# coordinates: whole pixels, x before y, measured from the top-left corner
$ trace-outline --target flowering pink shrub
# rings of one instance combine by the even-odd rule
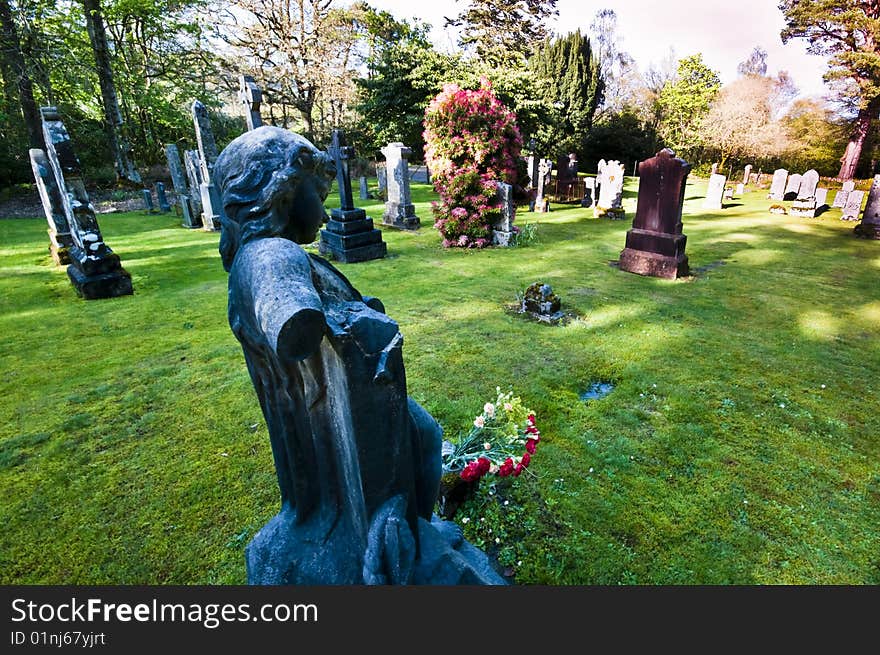
[[[427,108],[425,118],[426,161],[431,172],[434,187],[441,200],[432,204],[436,227],[443,237],[443,247],[484,247],[491,244],[491,214],[498,211],[496,181],[516,184],[517,168],[522,142],[514,113],[506,108],[495,95],[488,80],[482,78],[479,90],[466,90],[449,83]]]

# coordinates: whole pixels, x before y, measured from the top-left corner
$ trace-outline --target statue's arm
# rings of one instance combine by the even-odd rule
[[[308,257],[302,249],[289,241],[279,247],[267,248],[253,252],[255,265],[253,269],[256,274],[249,277],[250,296],[253,300],[255,318],[269,345],[281,360],[289,362],[301,360],[316,352],[325,333],[326,325],[323,307],[320,296],[313,285]]]

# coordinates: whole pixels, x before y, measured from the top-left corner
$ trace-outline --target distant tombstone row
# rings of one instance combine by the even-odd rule
[[[31,151],[30,155],[45,212],[50,223],[50,236],[55,230],[55,243],[66,248],[65,256],[69,263],[67,274],[77,293],[85,299],[111,298],[133,293],[131,276],[121,265],[120,259],[105,243],[92,205],[85,188],[80,164],[69,135],[55,106],[40,108],[43,135],[47,151]]]
[[[871,239],[880,239],[880,174],[874,176],[873,182],[869,191],[861,222],[854,229],[854,233],[859,237]]]
[[[664,149],[654,157],[639,163],[639,189],[636,212],[632,229],[627,232],[625,247],[620,255],[619,266],[621,270],[644,275],[672,279],[688,275],[689,271],[688,259],[685,253],[686,240],[681,219],[687,178],[692,166],[677,156],[671,149]]]

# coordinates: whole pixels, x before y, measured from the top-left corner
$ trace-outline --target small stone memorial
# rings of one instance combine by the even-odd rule
[[[744,172],[742,180],[742,184],[744,185],[749,183],[750,179],[751,172],[753,167],[751,164],[747,164],[744,168]]]
[[[547,180],[552,170],[552,162],[547,159],[541,159],[538,166],[538,174],[535,201],[535,207],[537,212],[545,213],[550,211],[549,200],[545,195]]]
[[[514,226],[516,207],[513,195],[513,189],[512,185],[499,181],[497,184],[498,193],[497,197],[500,204],[499,211],[499,217],[492,225],[492,241],[493,245],[507,247],[514,244],[516,232]]]
[[[520,302],[519,313],[523,313],[540,322],[557,325],[567,317],[561,309],[561,300],[553,291],[551,285],[540,282],[535,282],[526,289]]]
[[[784,169],[777,169],[773,175],[769,192],[767,197],[771,200],[780,201],[784,199],[788,171]]]
[[[412,151],[401,142],[392,142],[380,150],[386,158],[387,184],[387,193],[383,223],[396,228],[408,230],[414,230],[420,228],[420,220],[415,213],[415,208],[411,201],[410,184],[408,161]]]
[[[796,199],[799,192],[802,176],[799,174],[791,174],[788,178],[784,191],[783,200],[791,201]]]
[[[841,208],[845,206],[847,201],[847,197],[854,189],[856,183],[852,180],[848,180],[843,183],[841,189],[836,194],[833,202],[831,206]]]
[[[220,229],[222,214],[222,207],[215,187],[212,182],[212,170],[218,154],[207,110],[204,104],[197,100],[192,104],[192,112],[197,140],[201,177],[200,192],[202,208],[202,222],[204,231],[216,231]]]
[[[376,169],[377,177],[377,183],[379,191],[383,194],[387,192],[387,170],[385,165],[377,165]]]
[[[622,195],[625,171],[624,166],[615,160],[607,162],[602,161],[603,165],[597,180],[599,187],[598,199],[594,208],[594,217],[608,217],[612,219],[625,219],[625,212],[622,205]]]
[[[868,195],[865,208],[862,214],[861,222],[854,227],[854,233],[859,237],[871,239],[880,239],[880,173],[874,176]]]
[[[201,221],[194,209],[187,180],[187,175],[182,165],[178,148],[175,144],[166,144],[165,152],[172,183],[177,200],[177,204],[180,208],[183,218],[183,226],[189,229],[201,227]]]
[[[312,243],[325,217],[323,202],[329,192],[334,162],[304,138],[281,128],[263,126],[235,138],[220,155],[212,173],[224,206],[220,249],[223,266],[228,273],[228,319],[242,350],[267,425],[280,495],[280,510],[255,535],[244,550],[249,585],[456,585],[505,584],[483,552],[463,539],[461,529],[433,514],[440,485],[442,430],[435,418],[407,395],[402,333],[378,299],[361,295],[341,272],[320,256],[308,254],[299,244]]]
[[[29,155],[37,189],[48,225],[48,231],[50,243],[49,250],[53,260],[58,265],[70,264],[69,250],[73,244],[70,227],[65,212],[65,207],[60,188],[50,162],[43,150],[37,149],[30,149]]]
[[[627,232],[625,247],[620,256],[619,265],[621,270],[643,275],[672,279],[688,275],[689,267],[685,250],[687,237],[683,234],[682,213],[687,178],[692,166],[682,159],[676,157],[671,149],[663,149],[655,157],[639,163],[639,189],[636,212],[632,229]]]
[[[828,188],[817,187],[815,194],[816,206],[817,212],[828,208],[827,202]]]
[[[371,198],[368,187],[368,182],[366,176],[359,176],[359,196],[361,200],[367,200]]]
[[[70,264],[67,269],[68,276],[78,294],[86,300],[109,298],[133,294],[131,275],[121,266],[120,259],[105,243],[92,205],[87,194],[79,162],[68,133],[55,107],[42,107],[40,111],[44,138],[47,148],[46,155],[59,190],[72,241],[69,251]]]
[[[201,165],[197,150],[189,150],[184,152],[184,165],[189,183],[190,195],[189,193],[190,204],[193,210],[195,227],[203,227],[201,218],[203,211],[200,188],[202,184],[201,169]]]
[[[388,246],[383,242],[381,231],[374,228],[372,219],[368,218],[363,208],[354,208],[349,171],[349,163],[354,154],[354,149],[346,144],[342,130],[333,130],[331,146],[329,152],[334,167],[340,200],[340,208],[332,210],[326,229],[320,231],[319,253],[337,260],[348,263],[361,262],[385,257]]]
[[[253,77],[249,75],[239,75],[239,100],[244,110],[248,130],[252,130],[263,125],[260,110],[262,99],[262,91],[255,81]]]
[[[744,194],[745,190],[745,185],[742,183],[738,183],[736,186],[735,193],[736,195],[741,197]]]
[[[160,212],[166,213],[170,211],[170,205],[167,198],[165,190],[165,186],[163,182],[159,181],[155,184],[156,197]]]
[[[861,206],[864,199],[864,191],[860,190],[853,190],[848,193],[846,202],[842,210],[841,220],[848,221],[858,221],[861,210]]]
[[[144,208],[147,213],[152,214],[157,213],[153,202],[151,190],[149,189],[142,189],[142,196],[144,203]]]
[[[796,199],[794,200],[790,209],[790,215],[806,217],[815,217],[817,213],[816,191],[819,180],[819,175],[816,170],[812,169],[802,175]]]
[[[706,194],[702,206],[705,209],[723,209],[723,200],[727,178],[724,175],[716,174],[710,176]]]

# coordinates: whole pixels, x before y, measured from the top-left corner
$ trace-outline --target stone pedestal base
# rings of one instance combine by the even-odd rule
[[[864,221],[854,227],[854,234],[858,237],[872,239],[880,239],[880,224],[876,223],[868,223]]]
[[[67,274],[78,295],[87,300],[109,298],[125,295],[131,295],[133,291],[130,274],[122,267],[118,255],[107,249],[105,254],[99,256],[93,255],[88,256],[75,245],[70,251],[71,264],[67,267]]]
[[[331,213],[331,219],[327,224],[327,228],[322,230],[320,234],[319,252],[332,259],[346,263],[353,263],[382,258],[387,254],[387,246],[382,240],[381,230],[374,229],[372,219],[367,218],[363,209],[346,210],[334,209]]]
[[[688,260],[685,254],[686,236],[682,234],[669,234],[634,228],[627,232],[625,248],[621,253],[619,264],[621,270],[643,275],[672,279],[689,274]]]
[[[511,231],[492,230],[492,241],[493,245],[505,247],[512,246],[515,241],[516,232]]]
[[[383,216],[383,224],[400,229],[411,230],[415,230],[420,228],[420,220],[415,214],[415,209],[413,204],[401,204],[396,202],[388,201]]]
[[[815,200],[809,201],[799,201],[795,200],[790,209],[790,214],[794,216],[808,217],[812,218],[817,216],[817,206]]]

